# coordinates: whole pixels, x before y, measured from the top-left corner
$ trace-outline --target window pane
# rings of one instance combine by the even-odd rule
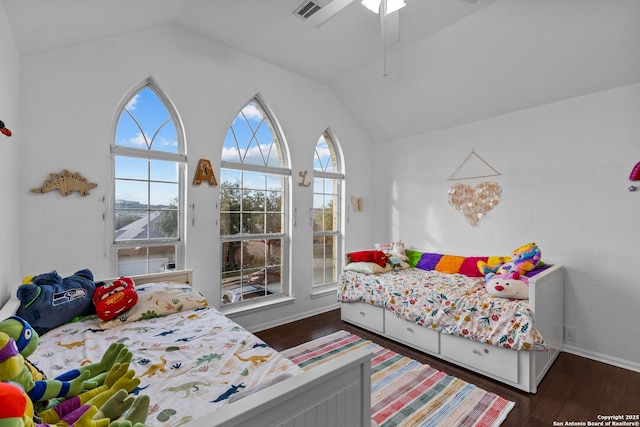
[[[178,210],[158,210],[151,212],[150,219],[151,229],[150,234],[150,238],[174,238],[178,237]]]
[[[270,240],[251,240],[239,242],[223,242],[222,304],[227,304],[239,302],[261,296],[273,295],[282,293],[282,282],[281,278],[282,266],[282,239],[272,239]]]
[[[173,182],[176,183],[178,182],[179,164],[175,162],[170,161],[150,160],[150,171],[149,176],[150,180],[157,181]]]
[[[122,248],[117,250],[118,275],[126,276],[153,273],[175,269],[176,253],[176,249],[175,245],[162,246]]]
[[[178,184],[151,182],[150,185],[150,204],[154,207],[162,207],[177,206],[178,200],[178,194],[179,188]]]
[[[115,240],[123,240],[144,239],[148,238],[148,215],[146,210],[123,210],[117,209],[115,213]]]
[[[252,190],[244,190],[242,193],[242,210],[245,212],[265,212],[265,197],[264,192],[260,191]]]
[[[231,213],[221,212],[220,229],[221,235],[235,235],[241,232],[240,229],[240,213]]]
[[[145,181],[133,181],[116,179],[115,188],[116,210],[119,204],[126,206],[129,208],[146,209],[148,206],[149,195],[148,194],[148,183]]]
[[[125,107],[121,114],[117,124],[115,143],[121,146],[143,149],[179,153],[177,131],[168,110],[162,101],[150,87],[145,87],[133,97]]]
[[[317,285],[331,283],[335,283],[337,280],[337,260],[336,256],[337,252],[337,240],[335,236],[315,236],[314,238],[313,257],[314,255],[313,264],[314,285]]]
[[[244,189],[265,189],[266,185],[266,174],[259,172],[250,172],[244,171],[242,174],[242,184]]]
[[[330,139],[328,135],[325,132],[320,138],[317,143],[314,155],[314,170],[328,172],[338,172],[338,167],[335,152],[333,146],[333,144],[329,143]]]
[[[265,233],[281,233],[283,229],[283,215],[280,213],[266,213],[266,226]]]
[[[265,228],[264,224],[265,216],[263,213],[242,213],[243,227],[243,233],[256,234],[261,234],[265,232]]]
[[[130,158],[132,157],[115,156],[115,177],[120,178],[144,180],[148,178],[148,159]]]
[[[226,135],[223,147],[222,160],[254,165],[279,167],[283,165],[279,139],[270,124],[268,116],[258,101],[254,100],[248,103],[235,118]]]

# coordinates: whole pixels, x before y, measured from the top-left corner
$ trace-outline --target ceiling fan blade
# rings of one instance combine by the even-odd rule
[[[381,33],[383,42],[385,43],[386,47],[392,47],[400,41],[400,32],[399,28],[400,26],[400,14],[398,10],[394,12],[386,15],[380,14]]]

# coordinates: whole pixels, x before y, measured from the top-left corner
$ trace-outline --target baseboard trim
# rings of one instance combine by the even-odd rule
[[[599,353],[568,345],[565,344],[562,350],[568,353],[583,357],[632,371],[640,373],[640,365],[639,363]]]
[[[291,316],[279,319],[275,321],[267,323],[261,323],[260,325],[256,325],[252,327],[245,327],[249,332],[254,333],[258,332],[275,327],[281,326],[285,324],[300,320],[330,311],[340,308],[340,303],[336,301],[336,303],[313,310],[308,311]]]

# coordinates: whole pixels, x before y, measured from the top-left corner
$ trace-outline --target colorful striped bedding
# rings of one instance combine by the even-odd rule
[[[412,268],[380,274],[368,274],[346,271],[342,273],[338,286],[338,301],[343,302],[362,302],[385,308],[401,318],[419,325],[444,333],[463,337],[484,343],[510,349],[544,351],[549,350],[539,331],[535,328],[528,300],[496,298],[489,295],[484,288],[484,278],[470,277],[460,274],[449,274]]]
[[[150,396],[150,412],[145,426],[176,426],[212,412],[241,393],[245,394],[258,386],[302,372],[300,368],[240,326],[211,307],[206,307],[172,314],[162,317],[126,323],[110,328],[104,328],[97,317],[91,316],[81,321],[64,325],[50,331],[42,336],[37,351],[28,359],[50,378],[87,363],[99,361],[109,345],[114,342],[124,342],[134,356],[131,365],[142,382],[134,392]]]

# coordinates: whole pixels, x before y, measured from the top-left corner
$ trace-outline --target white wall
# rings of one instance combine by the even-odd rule
[[[459,127],[400,140],[376,147],[377,170],[382,172],[377,186],[388,198],[387,207],[375,221],[380,224],[391,223],[389,238],[405,240],[409,247],[466,255],[507,255],[518,246],[534,240],[541,248],[544,261],[565,264],[565,324],[576,328],[576,342],[566,342],[570,351],[640,371],[637,344],[640,340],[640,331],[635,322],[640,290],[636,267],[640,260],[640,222],[638,218],[640,191],[629,192],[629,174],[640,158],[640,84],[635,84],[505,115]],[[473,227],[449,204],[448,189],[457,182],[473,186],[482,181],[498,182],[503,190],[500,203]],[[473,149],[503,175],[496,177],[458,181],[447,180]]]
[[[14,134],[9,138],[0,133],[0,181],[3,187],[2,204],[0,211],[0,278],[0,303],[4,303],[8,299],[13,288],[20,284],[20,235],[19,194],[21,190],[16,178],[20,169],[19,158],[20,146],[23,142],[20,123],[21,67],[20,59],[17,49],[3,5],[0,5],[0,118]]]
[[[216,306],[220,298],[220,248],[216,206],[219,194],[217,187],[190,185],[199,158],[210,159],[218,176],[223,139],[234,116],[258,92],[282,126],[292,160],[292,204],[299,214],[292,232],[292,280],[296,302],[282,307],[235,318],[247,327],[255,329],[328,308],[337,301],[334,294],[318,298],[310,298],[312,241],[308,214],[312,201],[312,187],[299,187],[298,170],[313,170],[314,147],[320,135],[329,125],[341,143],[347,165],[347,191],[362,195],[367,191],[370,173],[366,165],[372,162],[370,143],[331,92],[327,88],[312,81],[173,27],[168,27],[23,58],[24,100],[24,134],[19,177],[22,212],[22,275],[35,274],[55,269],[65,276],[81,268],[90,268],[97,278],[111,277],[108,249],[110,240],[102,216],[109,213],[103,198],[109,199],[110,144],[113,138],[116,109],[122,98],[131,88],[151,75],[174,103],[183,120],[186,134],[189,171],[188,175],[187,204],[195,204],[193,226],[191,209],[187,218],[187,268],[193,268],[195,283]],[[63,169],[79,172],[89,180],[98,184],[88,197],[80,197],[76,192],[64,198],[57,192],[38,194],[28,192],[29,188],[39,187],[48,174]],[[362,247],[372,244],[363,231],[371,228],[372,211],[365,211],[358,222],[349,224],[347,247]]]

